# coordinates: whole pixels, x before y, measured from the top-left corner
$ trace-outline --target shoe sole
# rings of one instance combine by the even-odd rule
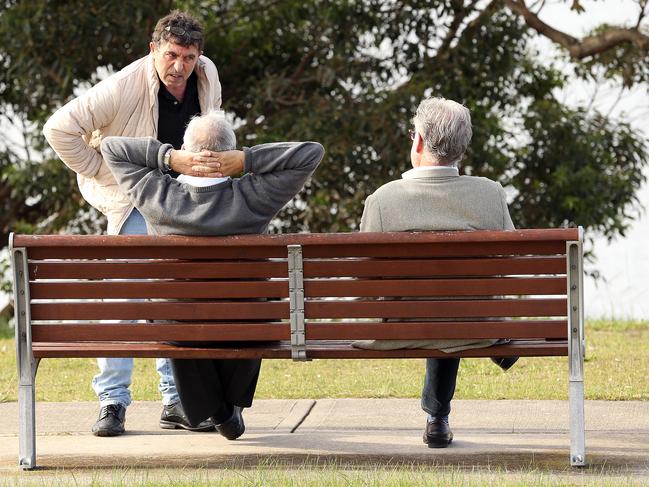
[[[208,432],[216,430],[214,426],[194,427],[182,425],[183,424],[168,421],[160,420],[159,425],[161,429],[166,429],[170,430],[175,429],[183,429],[188,431],[197,432]]]
[[[125,430],[118,431],[112,430],[111,431],[105,430],[97,430],[99,431],[94,431],[92,432],[94,436],[101,437],[112,437],[119,436],[125,433]]]
[[[446,448],[452,443],[452,439],[447,440],[443,439],[445,440],[437,440],[429,442],[428,441],[424,441],[425,444],[427,444],[428,448]]]
[[[242,436],[245,432],[245,425],[244,427],[237,431],[233,434],[227,434],[222,431],[217,427],[216,430],[219,434],[228,440],[233,441],[237,439]]]

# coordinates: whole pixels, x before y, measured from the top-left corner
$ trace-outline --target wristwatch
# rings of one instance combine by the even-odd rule
[[[173,148],[169,148],[165,153],[163,157],[163,165],[164,171],[171,171],[172,169],[170,165],[170,159]]]

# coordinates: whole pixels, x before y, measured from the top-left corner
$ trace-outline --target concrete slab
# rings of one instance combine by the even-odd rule
[[[388,465],[409,464],[500,467],[510,469],[540,469],[563,472],[569,469],[568,405],[563,401],[455,401],[451,419],[455,440],[449,449],[428,449],[421,439],[425,419],[417,399],[323,399],[315,401],[305,400],[257,400],[251,409],[245,411],[246,434],[233,443],[214,433],[193,433],[182,430],[162,430],[157,426],[161,404],[154,402],[136,402],[129,408],[127,416],[127,434],[114,438],[95,438],[89,431],[97,413],[96,403],[37,403],[37,463],[44,469],[70,468],[173,467],[189,467],[248,466],[258,464],[294,464],[334,462],[338,465]],[[591,472],[608,471],[649,477],[649,404],[641,402],[586,401],[587,453]],[[5,403],[0,405],[5,428],[0,438],[0,473],[17,470],[17,403]]]

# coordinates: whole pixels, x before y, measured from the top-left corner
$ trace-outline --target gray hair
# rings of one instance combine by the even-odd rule
[[[413,120],[416,129],[423,139],[425,149],[437,158],[438,162],[448,166],[456,165],[462,158],[469,145],[472,135],[471,117],[468,108],[454,101],[442,98],[427,98],[420,103]]]
[[[213,110],[202,116],[196,116],[191,119],[185,131],[183,141],[185,149],[194,152],[198,152],[202,150],[221,151],[233,150],[236,149],[236,137],[231,124],[227,119],[224,112],[219,110]]]

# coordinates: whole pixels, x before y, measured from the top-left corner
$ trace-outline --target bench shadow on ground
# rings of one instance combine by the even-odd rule
[[[568,448],[560,449],[553,445],[526,444],[512,442],[511,447],[498,447],[485,452],[484,444],[458,439],[447,449],[429,449],[422,443],[420,450],[395,455],[399,448],[388,448],[386,453],[376,452],[377,441],[359,441],[358,432],[348,433],[337,431],[335,435],[314,434],[309,436],[303,433],[298,442],[295,434],[286,433],[252,434],[232,443],[232,449],[226,448],[230,443],[215,435],[215,446],[212,452],[189,451],[180,456],[165,453],[164,441],[160,441],[160,453],[143,458],[130,455],[107,455],[100,452],[88,452],[84,455],[38,455],[39,467],[34,471],[45,472],[63,469],[96,470],[125,468],[149,470],[162,469],[231,469],[327,467],[363,469],[434,468],[497,471],[541,472],[551,474],[649,475],[649,461],[634,448],[624,449],[603,455],[592,453],[588,455],[588,467],[574,468],[569,467]],[[130,430],[125,436],[172,437],[178,434],[189,434],[181,431],[159,432]],[[2,465],[3,471],[10,465]]]

